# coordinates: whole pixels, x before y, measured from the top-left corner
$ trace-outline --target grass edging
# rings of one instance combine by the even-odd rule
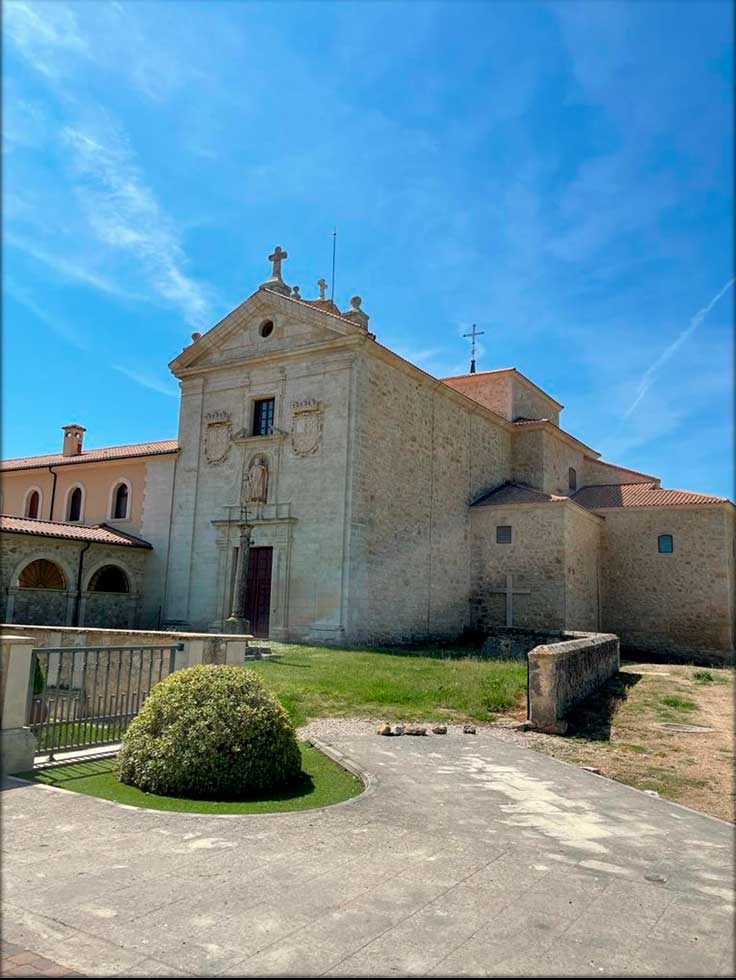
[[[315,739],[301,740],[301,744],[314,750],[359,781],[361,788],[352,796],[348,796],[331,803],[323,803],[315,806],[283,807],[278,809],[248,810],[241,812],[219,812],[215,809],[178,808],[174,806],[147,806],[129,802],[94,793],[70,789],[58,784],[45,782],[37,778],[33,772],[15,774],[6,778],[28,785],[39,786],[45,790],[73,793],[127,810],[137,810],[148,813],[165,814],[175,814],[179,816],[228,818],[233,817],[276,817],[304,813],[314,813],[353,803],[363,798],[375,782],[369,774],[365,773],[353,762],[335,750]],[[269,801],[219,801],[224,806],[247,805]],[[216,801],[186,800],[193,805],[218,806]],[[129,790],[140,793],[136,788],[123,785],[122,793]],[[160,797],[174,803],[176,798]],[[75,764],[71,761],[63,767]]]

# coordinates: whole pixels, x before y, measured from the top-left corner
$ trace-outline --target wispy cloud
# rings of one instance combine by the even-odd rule
[[[656,376],[661,369],[685,342],[689,339],[711,310],[733,285],[736,280],[736,276],[729,280],[708,303],[693,316],[688,325],[649,367],[642,376],[638,384],[636,396],[624,413],[622,418],[627,419],[636,409],[654,382]]]
[[[50,3],[36,2],[32,4],[16,0],[3,6],[5,33],[31,66],[51,80],[56,80],[70,57],[76,63],[80,57],[89,58],[93,56],[91,47],[81,32],[73,11],[63,3]]]
[[[174,398],[178,398],[179,392],[175,386],[166,384],[147,372],[143,372],[138,369],[133,369],[117,364],[112,365],[114,370],[122,374],[140,386],[152,391]]]
[[[71,152],[73,165],[82,180],[77,188],[77,195],[91,229],[101,243],[111,248],[128,254],[136,259],[149,282],[161,297],[179,308],[191,326],[205,326],[210,318],[210,303],[204,286],[186,274],[184,269],[187,260],[172,220],[166,215],[144,177],[125,136],[114,123],[110,123],[104,132],[90,129],[81,124],[64,126],[63,139]]]
[[[88,350],[88,344],[78,328],[71,324],[65,319],[39,305],[29,293],[12,280],[6,277],[3,284],[3,292],[10,296],[27,309],[38,319],[48,326],[58,336],[79,350]]]
[[[80,282],[115,297],[128,300],[142,299],[141,295],[126,290],[113,280],[94,271],[83,261],[51,253],[30,239],[10,231],[4,235],[4,245],[20,251],[48,267],[62,279]]]
[[[93,101],[85,84],[84,64],[106,72],[125,71],[135,86],[146,90],[151,99],[158,99],[171,86],[149,67],[165,63],[164,75],[179,84],[174,58],[156,58],[149,48],[144,72],[138,54],[122,59],[120,31],[125,35],[130,50],[137,53],[144,45],[135,17],[124,9],[107,5],[85,6],[82,18],[71,4],[17,1],[6,5],[5,30],[16,52],[41,75],[63,121],[60,129],[50,123],[42,128],[50,150],[61,149],[66,166],[71,169],[72,195],[57,194],[51,205],[55,212],[55,226],[48,223],[48,215],[40,205],[6,227],[8,241],[67,278],[75,279],[111,295],[130,296],[129,281],[145,279],[144,293],[178,309],[191,327],[207,326],[211,319],[209,289],[187,273],[187,260],[179,228],[152,189],[125,128],[113,114]],[[27,127],[15,130],[16,144],[37,137],[38,125],[31,134]],[[63,237],[74,240],[72,259],[57,246]],[[43,238],[56,237],[54,248],[46,246]],[[102,263],[111,274],[102,275],[97,269]],[[76,198],[79,208],[68,208]],[[114,279],[125,283],[124,287],[114,285]]]

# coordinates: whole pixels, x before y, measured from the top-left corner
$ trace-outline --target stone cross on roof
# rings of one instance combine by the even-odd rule
[[[324,278],[320,278],[317,283],[319,290],[319,299],[322,300],[326,299],[327,282]]]
[[[289,286],[283,282],[281,270],[282,263],[288,256],[287,252],[277,245],[273,252],[268,258],[273,266],[270,278],[259,287],[280,293],[287,296],[291,294],[291,290]]]
[[[282,261],[288,257],[288,253],[280,248],[282,246],[277,245],[273,253],[268,258],[273,264],[272,278],[281,280],[281,269]]]

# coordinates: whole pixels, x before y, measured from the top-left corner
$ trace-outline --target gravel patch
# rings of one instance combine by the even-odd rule
[[[482,737],[490,737],[508,743],[524,747],[534,747],[534,742],[552,737],[540,733],[520,731],[513,727],[518,724],[518,720],[509,718],[490,722],[472,722],[476,729],[476,735],[463,734],[463,723],[454,724],[438,719],[436,723],[447,725],[447,735],[434,735],[431,730],[433,722],[422,721],[418,723],[411,719],[390,722],[392,728],[399,724],[409,725],[418,724],[427,728],[427,737],[438,739],[458,736],[466,739]],[[308,741],[313,738],[329,743],[337,739],[370,737],[381,738],[376,731],[379,725],[385,722],[385,718],[370,718],[343,717],[316,719],[298,729],[298,736]]]

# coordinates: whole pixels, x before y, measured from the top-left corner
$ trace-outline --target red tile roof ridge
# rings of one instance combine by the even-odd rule
[[[728,498],[692,491],[659,487],[657,483],[639,483],[589,485],[581,488],[571,498],[588,509],[627,507],[642,507],[702,505],[732,503]]]
[[[56,537],[74,540],[86,540],[96,543],[147,548],[151,549],[152,545],[140,537],[105,524],[87,525],[68,522],[52,521],[34,518],[19,517],[12,515],[0,515],[0,531],[49,537]]]
[[[180,446],[177,439],[169,439],[130,444],[123,444],[83,450],[80,454],[66,456],[61,453],[44,454],[0,460],[0,471],[8,471],[49,466],[56,466],[89,462],[100,462],[108,460],[125,459],[151,455],[160,455],[177,452]]]

